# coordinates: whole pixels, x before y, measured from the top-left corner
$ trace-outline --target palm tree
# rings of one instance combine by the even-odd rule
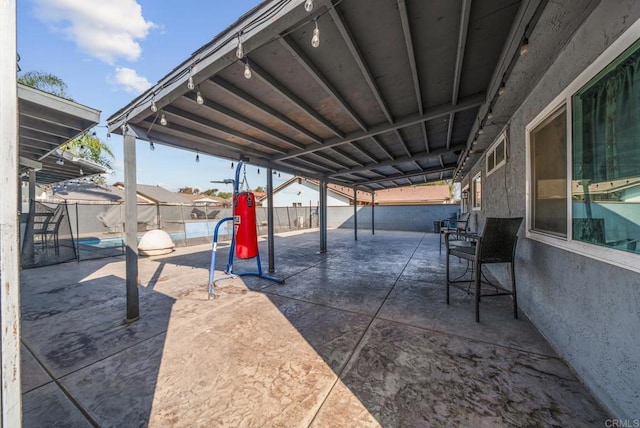
[[[92,161],[109,169],[112,169],[112,161],[114,157],[113,153],[108,145],[97,137],[95,132],[91,132],[87,131],[78,137],[68,142],[60,147],[63,151],[68,151],[75,155]],[[73,99],[66,93],[67,89],[66,83],[61,79],[53,74],[42,71],[28,71],[18,78],[18,82],[30,87],[73,101]]]
[[[92,161],[109,169],[113,169],[111,161],[114,159],[114,155],[109,146],[94,134],[95,132],[86,132],[60,147],[63,151],[67,151],[75,155]]]
[[[30,71],[25,73],[17,79],[18,82],[30,87],[73,101],[73,99],[66,93],[67,89],[67,85],[63,80],[52,74],[42,71]]]

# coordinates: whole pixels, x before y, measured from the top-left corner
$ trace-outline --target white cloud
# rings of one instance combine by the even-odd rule
[[[36,4],[36,14],[40,20],[47,24],[56,31],[61,32],[74,42],[83,51],[109,64],[113,64],[116,59],[120,58],[131,61],[138,59],[141,53],[141,48],[138,41],[143,40],[151,29],[156,27],[153,22],[145,20],[142,14],[142,9],[136,0],[116,0],[98,1],[76,0],[34,0]]]
[[[136,71],[132,69],[124,67],[116,67],[115,72],[115,77],[111,79],[112,82],[124,88],[125,91],[132,93],[139,94],[143,92],[151,86],[151,83],[143,76],[138,75]]]

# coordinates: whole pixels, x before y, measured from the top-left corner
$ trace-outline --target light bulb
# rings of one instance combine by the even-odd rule
[[[204,100],[201,94],[200,90],[198,90],[197,93],[196,98],[196,102],[200,105],[202,105],[204,102]]]
[[[155,113],[156,111],[157,113],[158,109],[154,99],[152,99],[151,106],[150,105],[150,110]]]
[[[166,126],[167,125],[167,121],[166,117],[164,113],[162,113],[160,121],[160,123],[162,126]]]
[[[492,119],[494,115],[493,114],[492,110],[490,109],[487,114],[487,119]]]
[[[84,175],[83,169],[81,167],[79,170],[80,175]]]
[[[500,96],[504,94],[506,90],[506,86],[504,82],[502,82],[500,86],[498,91],[498,95],[500,95]]]
[[[258,167],[257,172],[257,174],[260,175],[260,170]]]
[[[234,167],[234,163],[232,161],[231,165],[231,169],[235,168]]]
[[[108,142],[109,141],[111,140],[111,134],[109,132],[106,134],[106,138]]]
[[[484,131],[482,127],[481,126],[478,130],[478,134],[480,135],[484,134]]]
[[[194,85],[193,77],[190,75],[188,79],[187,86],[189,90],[194,90],[195,88],[195,83]]]
[[[312,11],[314,7],[313,0],[306,0],[304,4],[304,8],[306,12],[312,12]]]
[[[243,45],[239,34],[238,37],[238,43],[236,52],[236,56],[238,59],[242,59],[244,56],[244,52]]]
[[[523,56],[527,54],[528,53],[529,47],[528,38],[526,37],[524,37],[520,49],[520,55]]]
[[[244,77],[247,79],[251,79],[252,75],[251,69],[250,68],[248,60],[245,65],[244,72]]]
[[[320,43],[320,36],[319,38],[320,32],[318,27],[317,20],[315,23],[315,27],[313,31],[313,34],[311,42],[312,46],[315,48],[319,47]]]
[[[153,142],[150,142],[150,143],[149,147],[151,151],[154,151],[155,150],[155,146]]]
[[[195,159],[196,163],[199,163],[200,161],[199,154],[197,154]]]

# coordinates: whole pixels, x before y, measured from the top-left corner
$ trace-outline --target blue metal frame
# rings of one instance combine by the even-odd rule
[[[214,231],[208,288],[208,298],[216,298],[215,289],[215,282],[226,279],[245,276],[255,276],[282,284],[286,283],[284,279],[277,278],[264,274],[262,269],[259,250],[256,257],[258,272],[248,272],[236,274],[233,273],[233,263],[235,248],[235,225],[233,228],[231,242],[226,270],[226,275],[215,278],[215,264],[219,229],[221,225],[228,221],[234,221],[234,216],[221,219],[216,225]],[[239,193],[240,172],[244,163],[240,160],[237,166],[233,183],[233,197],[234,205]]]

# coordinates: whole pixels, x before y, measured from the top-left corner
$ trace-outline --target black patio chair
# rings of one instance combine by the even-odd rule
[[[446,257],[446,303],[449,304],[450,296],[450,286],[460,283],[475,283],[475,306],[476,322],[479,322],[479,304],[482,297],[509,295],[513,295],[513,302],[514,318],[518,318],[517,298],[514,265],[518,231],[522,222],[522,217],[514,218],[500,218],[488,217],[481,235],[466,234],[468,241],[450,242],[451,233],[445,233]],[[509,263],[512,286],[510,290],[488,281],[482,271],[482,267],[487,264],[494,264],[497,263]],[[450,280],[450,255],[472,262],[473,279]],[[493,293],[482,293],[482,284],[487,284],[496,289]],[[461,232],[456,235],[463,235]]]
[[[470,218],[471,213],[463,213],[457,218],[452,218],[440,221],[439,252],[441,253],[443,234],[450,233],[450,239],[461,239],[467,231],[469,227],[468,225]]]

